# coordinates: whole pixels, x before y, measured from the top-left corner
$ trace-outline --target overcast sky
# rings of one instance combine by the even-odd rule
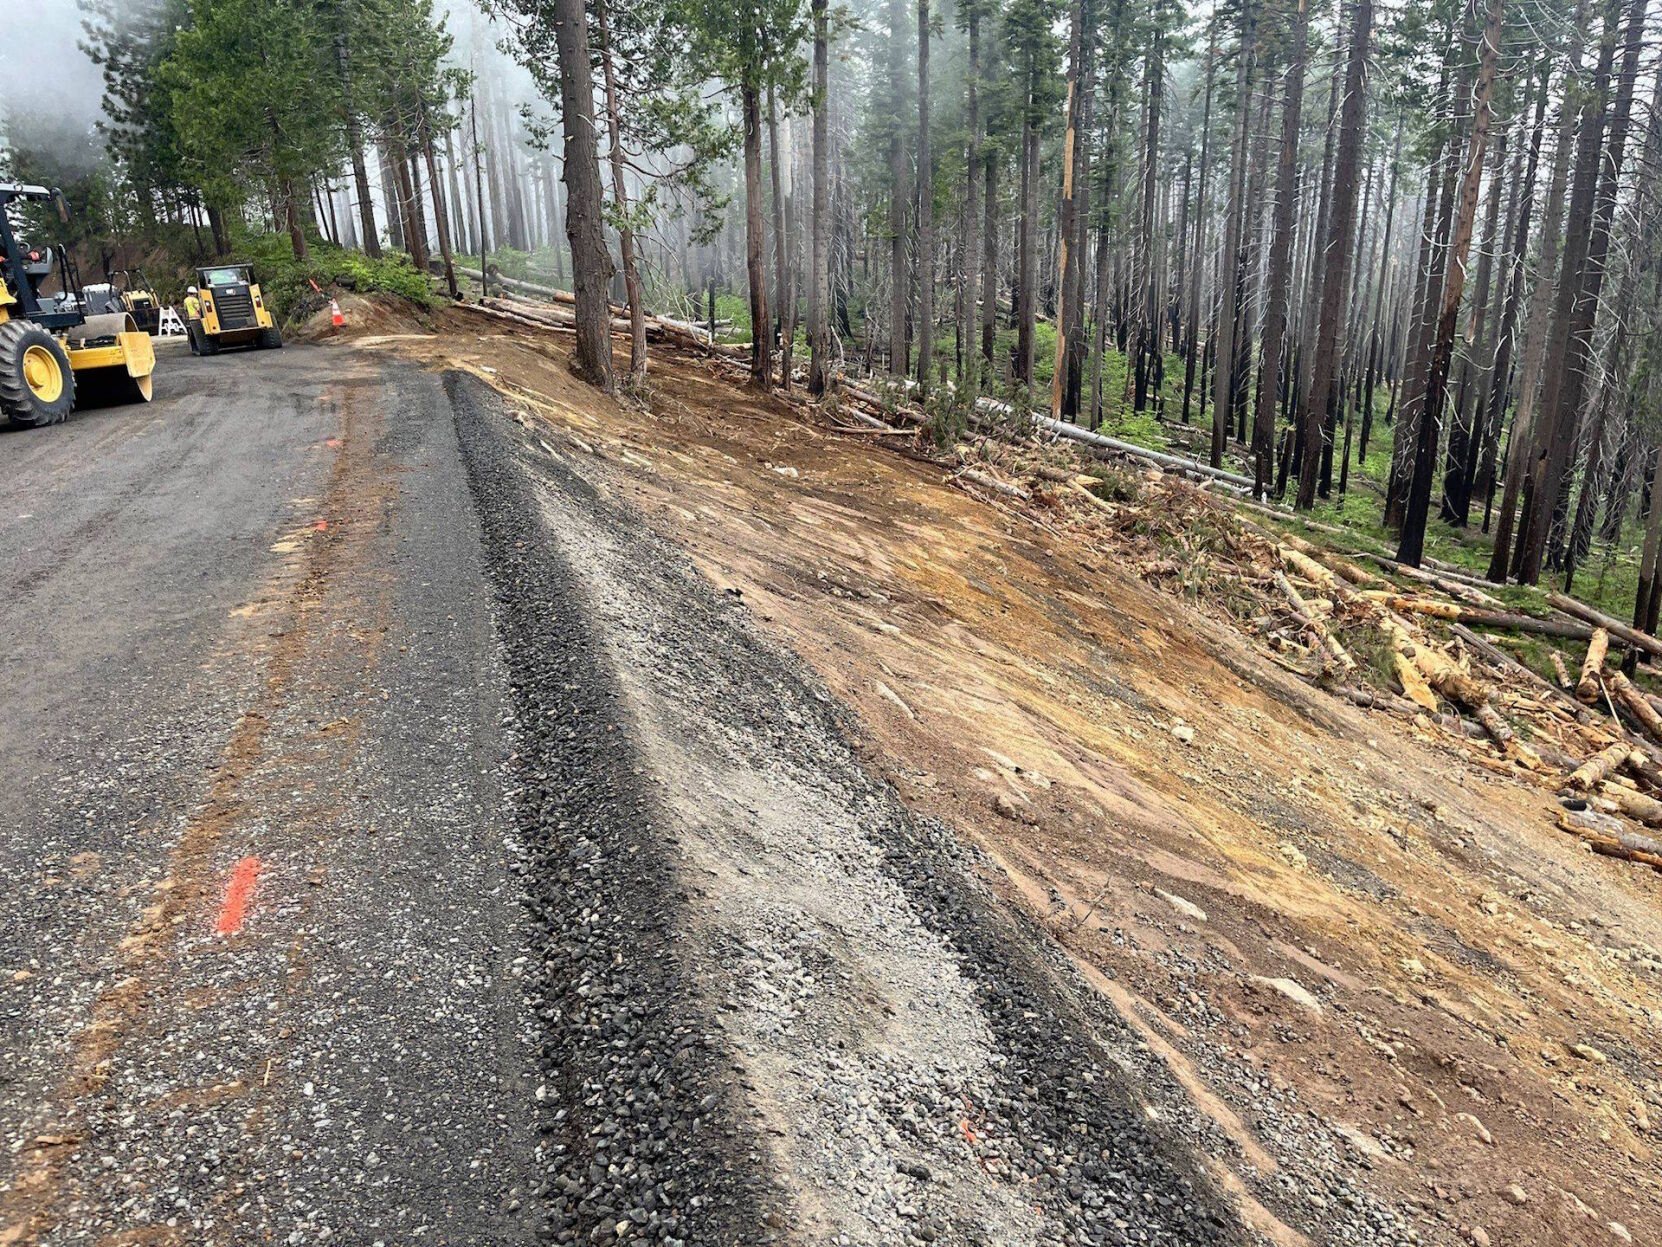
[[[9,19],[0,42],[0,112],[8,113],[21,107],[36,112],[49,103],[57,112],[90,126],[99,114],[102,85],[101,73],[78,47],[82,35],[80,10],[75,0],[26,0],[27,17]]]
[[[0,121],[20,111],[37,113],[49,106],[57,116],[78,126],[90,127],[101,113],[102,74],[78,46],[84,37],[81,12],[77,0],[18,0],[28,8],[27,20],[7,22],[0,40]],[[468,45],[477,41],[489,63],[510,81],[512,94],[519,98],[532,93],[528,76],[491,51],[498,35],[478,13],[472,0],[441,0],[440,9],[451,14],[450,27],[457,41],[458,58],[466,62]]]

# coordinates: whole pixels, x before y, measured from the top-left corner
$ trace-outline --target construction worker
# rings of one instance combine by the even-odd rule
[[[184,303],[186,318],[186,326],[192,355],[201,355],[202,332],[201,328],[202,308],[198,287],[193,285],[188,287]]]

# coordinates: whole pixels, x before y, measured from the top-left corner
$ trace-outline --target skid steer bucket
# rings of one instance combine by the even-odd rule
[[[93,316],[68,331],[64,345],[76,382],[77,405],[114,404],[151,401],[153,390],[154,350],[149,336],[138,330],[130,314],[121,312]]]

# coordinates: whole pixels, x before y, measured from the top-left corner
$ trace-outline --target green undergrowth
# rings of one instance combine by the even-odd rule
[[[314,281],[326,294],[332,286],[365,294],[378,292],[395,295],[424,308],[432,305],[435,298],[433,281],[414,267],[402,253],[389,253],[375,260],[362,253],[313,239],[308,245],[308,258],[304,263],[295,259],[288,235],[266,234],[249,236],[239,241],[231,258],[252,264],[266,299],[281,322],[307,314],[321,304],[323,298],[311,289]]]

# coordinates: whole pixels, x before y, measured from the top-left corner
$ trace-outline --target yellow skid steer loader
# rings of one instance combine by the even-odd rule
[[[42,187],[0,183],[0,417],[20,427],[38,427],[63,421],[75,407],[92,402],[148,402],[152,395],[153,349],[149,335],[139,331],[127,311],[87,316],[85,298],[68,248],[26,247],[16,238],[7,209],[16,200],[55,201],[60,218],[68,220],[62,195]],[[42,293],[56,269],[57,295]]]

